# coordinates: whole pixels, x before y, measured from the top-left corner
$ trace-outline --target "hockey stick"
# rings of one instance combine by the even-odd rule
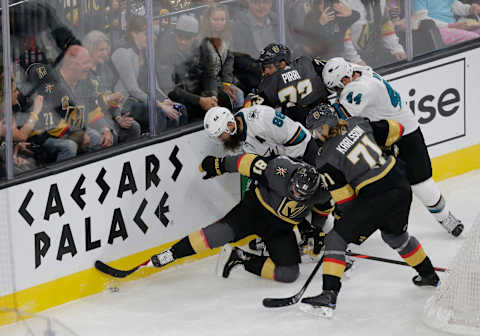
[[[149,259],[144,262],[131,269],[127,270],[122,270],[114,268],[106,264],[99,260],[95,260],[95,268],[101,272],[116,278],[124,278],[129,275],[133,273],[142,267],[149,266],[150,259]]]
[[[315,276],[323,261],[323,255],[318,262],[308,278],[303,286],[298,293],[290,297],[284,298],[263,298],[263,306],[269,308],[273,308],[284,307],[292,305],[298,303],[306,290],[309,284]]]
[[[372,260],[389,263],[411,267],[406,262],[390,259],[372,256],[357,253],[349,251],[346,251],[346,255],[361,259],[367,259]],[[446,268],[436,267],[434,267],[435,270],[439,272],[446,272],[447,270]]]

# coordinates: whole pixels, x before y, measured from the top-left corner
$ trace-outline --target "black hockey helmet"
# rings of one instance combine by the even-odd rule
[[[330,127],[335,126],[338,122],[338,114],[330,104],[326,103],[321,103],[311,110],[308,113],[306,120],[306,127],[312,132],[326,124]]]
[[[278,67],[282,60],[289,64],[291,63],[291,54],[290,49],[286,46],[282,44],[278,43],[270,43],[262,50],[260,56],[259,61],[263,66],[268,64],[272,64]]]
[[[316,191],[319,185],[320,180],[318,171],[312,166],[307,164],[302,164],[302,166],[296,169],[292,176],[290,180],[289,193],[289,198],[299,202],[304,201],[313,195]]]

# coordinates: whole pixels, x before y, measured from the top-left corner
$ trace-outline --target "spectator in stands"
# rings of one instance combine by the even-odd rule
[[[236,13],[236,18],[232,25],[232,50],[235,56],[234,69],[234,73],[240,82],[240,88],[246,93],[252,92],[258,85],[261,79],[262,69],[261,65],[257,61],[259,56],[265,45],[274,42],[280,42],[278,34],[278,19],[272,10],[273,0],[248,0],[248,10]],[[286,30],[286,43],[292,50],[290,33]]]
[[[308,13],[304,22],[304,36],[308,46],[311,50],[310,55],[316,57],[323,59],[327,59],[338,56],[345,57],[344,46],[345,36],[347,31],[353,23],[360,18],[360,14],[356,11],[354,11],[341,1],[331,0],[314,0],[310,12]]]
[[[297,36],[302,36],[304,32],[304,25],[307,15],[311,10],[313,5],[311,0],[293,0],[286,3],[286,11],[289,15],[286,15],[286,21],[289,28],[292,34],[293,38],[297,39]]]
[[[429,19],[425,19],[415,13],[411,16],[411,20],[413,43],[413,52],[415,56],[423,54],[443,48],[445,46],[442,40],[439,30],[434,21]],[[405,33],[406,29],[405,8],[405,4],[403,1],[391,0],[388,3],[388,7],[391,19],[396,31],[402,45],[405,45]]]
[[[89,77],[96,89],[99,100],[105,103],[103,111],[106,120],[113,134],[113,143],[116,144],[135,139],[139,137],[141,131],[139,123],[129,116],[127,111],[122,115],[119,104],[123,101],[124,97],[121,92],[113,92],[113,88],[115,80],[114,70],[110,58],[110,42],[105,34],[95,30],[88,33],[82,42],[84,47],[88,50],[92,60],[92,68],[90,71]]]
[[[44,103],[41,112],[36,116],[38,120],[34,130],[31,134],[31,141],[41,146],[50,161],[61,161],[75,156],[80,153],[98,150],[112,145],[112,134],[108,124],[105,120],[101,108],[98,104],[95,89],[87,78],[91,67],[91,59],[87,50],[80,46],[72,46],[67,51],[58,71],[54,70],[47,71],[46,66],[40,65],[30,68],[29,72],[37,76],[40,90],[38,92],[44,96]]]
[[[124,34],[126,26],[125,20],[126,18],[125,12],[120,8],[120,4],[119,0],[110,0],[109,4],[106,8],[106,24],[105,31],[107,35],[112,43],[112,49],[115,50],[119,46],[125,43],[124,38]]]
[[[174,33],[165,35],[163,39],[158,41],[156,46],[157,68],[157,75],[159,79],[161,89],[168,93],[169,98],[183,104],[187,107],[190,119],[203,119],[204,114],[212,107],[217,106],[218,100],[214,93],[205,91],[205,63],[201,59],[200,49],[196,40],[199,30],[199,22],[192,16],[184,14],[179,17],[177,21]]]
[[[404,48],[400,43],[390,19],[388,10],[386,4],[386,0],[343,0],[346,5],[360,13],[360,19],[355,22],[351,27],[349,36],[346,37],[345,52],[346,59],[357,64],[369,65],[375,67],[406,59],[406,54]]]
[[[21,127],[17,127],[16,116],[15,114],[11,124],[13,142],[15,143],[13,151],[14,175],[36,168],[35,161],[33,158],[33,154],[31,144],[27,142],[28,137],[35,125],[37,121],[34,116],[39,113],[43,105],[43,96],[36,96],[31,116]],[[5,161],[6,163],[4,143],[3,140],[6,135],[6,127],[4,119],[5,114],[3,110],[5,105],[3,82],[3,79],[0,84],[0,138],[2,139],[2,143],[0,146],[0,159],[1,165],[0,176],[5,176]],[[17,89],[15,80],[12,78],[11,91],[12,89],[11,102],[13,108],[19,105],[18,97],[19,93]],[[0,78],[4,77],[3,66],[0,66]]]
[[[119,78],[114,88],[114,92],[120,92],[127,98],[122,107],[124,113],[129,113],[134,119],[140,123],[143,132],[149,131],[147,107],[148,103],[147,85],[148,79],[145,50],[147,45],[146,36],[146,25],[144,17],[132,16],[129,21],[126,36],[127,44],[117,49],[112,55],[112,61],[118,74]],[[176,110],[172,101],[167,99],[162,101],[158,100],[156,102],[158,120],[157,129],[158,133],[167,129],[167,119],[171,120],[175,125],[186,123],[186,115]]]
[[[153,27],[155,36],[157,39],[161,39],[164,34],[174,31],[172,26],[170,17],[160,18],[158,16],[169,14],[169,10],[168,9],[158,5],[154,8],[154,13],[157,13],[153,21]]]
[[[248,0],[248,11],[243,13],[243,15],[239,15],[237,21],[232,23],[233,50],[247,54],[257,59],[265,45],[274,42],[279,42],[278,29],[278,19],[272,10],[273,0]],[[287,44],[291,42],[289,34],[287,34]]]
[[[205,66],[206,78],[205,87],[204,91],[212,93],[212,96],[218,96],[218,90],[223,90],[231,99],[235,110],[243,106],[244,100],[244,94],[238,87],[233,84],[234,79],[233,70],[234,57],[230,50],[231,43],[230,22],[228,9],[224,6],[220,5],[210,5],[204,12],[202,21],[200,38],[201,44],[200,46],[202,58],[206,60]]]
[[[17,78],[18,84],[21,84],[23,91],[27,95],[29,107],[33,102],[31,97],[34,88],[30,87],[31,83],[26,83],[23,79],[24,71],[33,63],[56,64],[61,60],[66,49],[71,45],[80,44],[80,42],[65,23],[63,19],[56,12],[57,8],[52,7],[50,2],[28,1],[16,1],[16,4],[10,8],[10,26],[12,54],[10,59],[14,59],[19,63],[14,65],[14,71]],[[0,48],[0,54],[3,54],[3,48]]]
[[[413,10],[417,16],[420,16],[428,18],[434,21],[438,27],[443,41],[447,46],[466,41],[478,38],[480,35],[480,25],[477,23],[473,23],[466,20],[456,20],[455,16],[462,18],[464,18],[470,15],[480,15],[480,5],[475,3],[471,5],[463,3],[457,0],[433,1],[415,0],[413,4]]]

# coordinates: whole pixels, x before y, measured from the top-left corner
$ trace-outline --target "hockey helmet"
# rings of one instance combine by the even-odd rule
[[[323,80],[326,86],[330,89],[340,88],[344,88],[344,85],[341,80],[345,77],[351,78],[353,74],[353,68],[352,64],[341,57],[335,57],[328,60],[323,69],[322,74]]]
[[[319,173],[317,171],[313,166],[303,163],[302,162],[302,166],[296,169],[292,176],[290,180],[289,191],[289,198],[298,202],[305,201],[315,193],[319,185],[320,181]]]
[[[204,120],[204,127],[208,135],[213,138],[216,138],[225,132],[231,135],[235,135],[237,128],[236,123],[233,115],[230,110],[226,108],[217,106],[209,109],[205,115]],[[233,122],[235,126],[234,130],[232,132],[228,127],[228,122]]]
[[[329,104],[325,103],[321,103],[309,112],[306,119],[306,127],[312,132],[326,124],[330,127],[335,126],[338,122],[338,116],[336,112],[333,107]]]
[[[263,66],[268,64],[272,64],[278,67],[282,60],[289,64],[291,63],[291,54],[290,49],[286,46],[282,44],[278,43],[270,43],[262,50],[260,56],[259,61]]]

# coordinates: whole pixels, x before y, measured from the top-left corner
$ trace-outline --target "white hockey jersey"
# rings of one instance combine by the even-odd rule
[[[340,103],[346,110],[346,112],[352,116],[358,116],[365,117],[373,121],[384,119],[394,120],[401,123],[404,128],[404,135],[409,134],[416,130],[419,126],[418,122],[414,115],[409,108],[407,102],[403,101],[399,93],[390,86],[390,84],[379,75],[373,72],[363,71],[360,77],[346,85],[342,91],[339,99]]]
[[[255,105],[250,107],[244,108],[236,113],[235,117],[240,116],[243,121],[243,129],[241,135],[243,143],[243,150],[247,153],[251,153],[263,156],[278,155],[286,155],[294,158],[303,157],[308,144],[311,138],[310,132],[298,122],[296,122],[271,107],[263,105]]]

